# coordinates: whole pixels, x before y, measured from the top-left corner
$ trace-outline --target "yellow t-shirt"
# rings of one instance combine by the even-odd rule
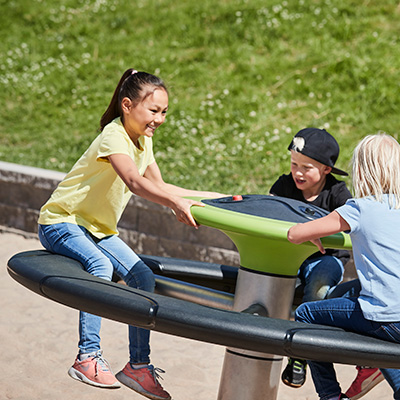
[[[107,125],[60,183],[49,199],[40,210],[38,224],[49,225],[64,222],[72,223],[83,226],[95,236],[101,238],[109,235],[118,234],[117,224],[132,194],[128,188],[112,167],[107,157],[113,154],[125,154],[130,156],[135,163],[142,177],[147,167],[155,161],[152,146],[152,139],[145,136],[140,136],[139,142],[141,149],[136,147],[125,130],[119,118]]]

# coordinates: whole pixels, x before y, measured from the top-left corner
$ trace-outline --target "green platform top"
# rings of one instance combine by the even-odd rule
[[[202,207],[192,206],[191,211],[193,216],[199,224],[219,229],[227,235],[235,244],[239,252],[241,265],[249,269],[286,276],[296,276],[301,263],[310,255],[319,250],[309,242],[298,245],[290,243],[287,239],[288,229],[297,223],[283,220],[276,220],[273,216],[269,217],[247,214],[245,201],[241,208],[240,212],[229,210],[209,204]],[[351,242],[348,234],[341,233],[322,238],[324,248],[351,249]],[[192,198],[200,201],[206,199]]]

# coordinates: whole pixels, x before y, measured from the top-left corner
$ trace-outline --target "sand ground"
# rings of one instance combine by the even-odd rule
[[[50,400],[91,399],[102,400],[143,399],[143,397],[124,387],[112,390],[95,388],[73,380],[67,374],[67,370],[72,364],[77,351],[77,327],[78,311],[71,309],[48,300],[26,289],[8,276],[6,267],[8,259],[13,255],[22,251],[40,249],[41,245],[35,238],[25,237],[18,233],[2,230],[0,234],[0,360],[0,399],[27,400]],[[225,350],[224,347],[167,335],[156,332],[151,332],[152,362],[167,371],[162,382],[163,386],[172,394],[174,400],[216,400]],[[119,371],[127,361],[127,326],[108,320],[103,320],[102,333],[102,346],[105,355],[115,372]],[[278,400],[305,400],[318,399],[309,376],[306,383],[301,389],[292,389],[280,383]],[[355,376],[355,366],[337,365],[337,376],[345,391]],[[392,399],[392,392],[385,380],[362,399]]]

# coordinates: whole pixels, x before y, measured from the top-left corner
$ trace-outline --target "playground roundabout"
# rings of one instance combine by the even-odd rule
[[[224,265],[143,255],[142,259],[150,266],[156,275],[157,287],[154,295],[113,282],[108,282],[90,275],[84,271],[79,263],[71,259],[39,250],[17,253],[8,262],[8,272],[18,282],[39,295],[72,308],[96,314],[109,319],[181,337],[227,346],[218,399],[238,398],[255,400],[267,394],[271,400],[276,398],[282,357],[287,356],[346,364],[394,368],[400,368],[400,345],[325,326],[307,325],[289,320],[293,300],[295,280],[299,263],[315,250],[311,244],[293,245],[286,240],[287,229],[293,224],[326,215],[321,210],[290,200],[269,196],[243,196],[240,200],[229,198],[204,201],[206,207],[193,207],[192,212],[198,222],[221,230],[232,239],[240,253],[241,265],[239,269]],[[232,393],[239,393],[243,384],[230,378],[242,368],[259,370],[260,366],[265,377],[269,374],[271,378],[248,383],[254,390],[247,389],[236,397],[232,397]],[[326,247],[351,248],[348,236],[342,234],[322,239]]]

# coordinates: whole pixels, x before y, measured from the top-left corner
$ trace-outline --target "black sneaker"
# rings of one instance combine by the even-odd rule
[[[306,378],[306,374],[307,362],[303,360],[288,358],[288,364],[284,370],[281,377],[283,383],[288,386],[295,388],[301,387],[305,382]]]

